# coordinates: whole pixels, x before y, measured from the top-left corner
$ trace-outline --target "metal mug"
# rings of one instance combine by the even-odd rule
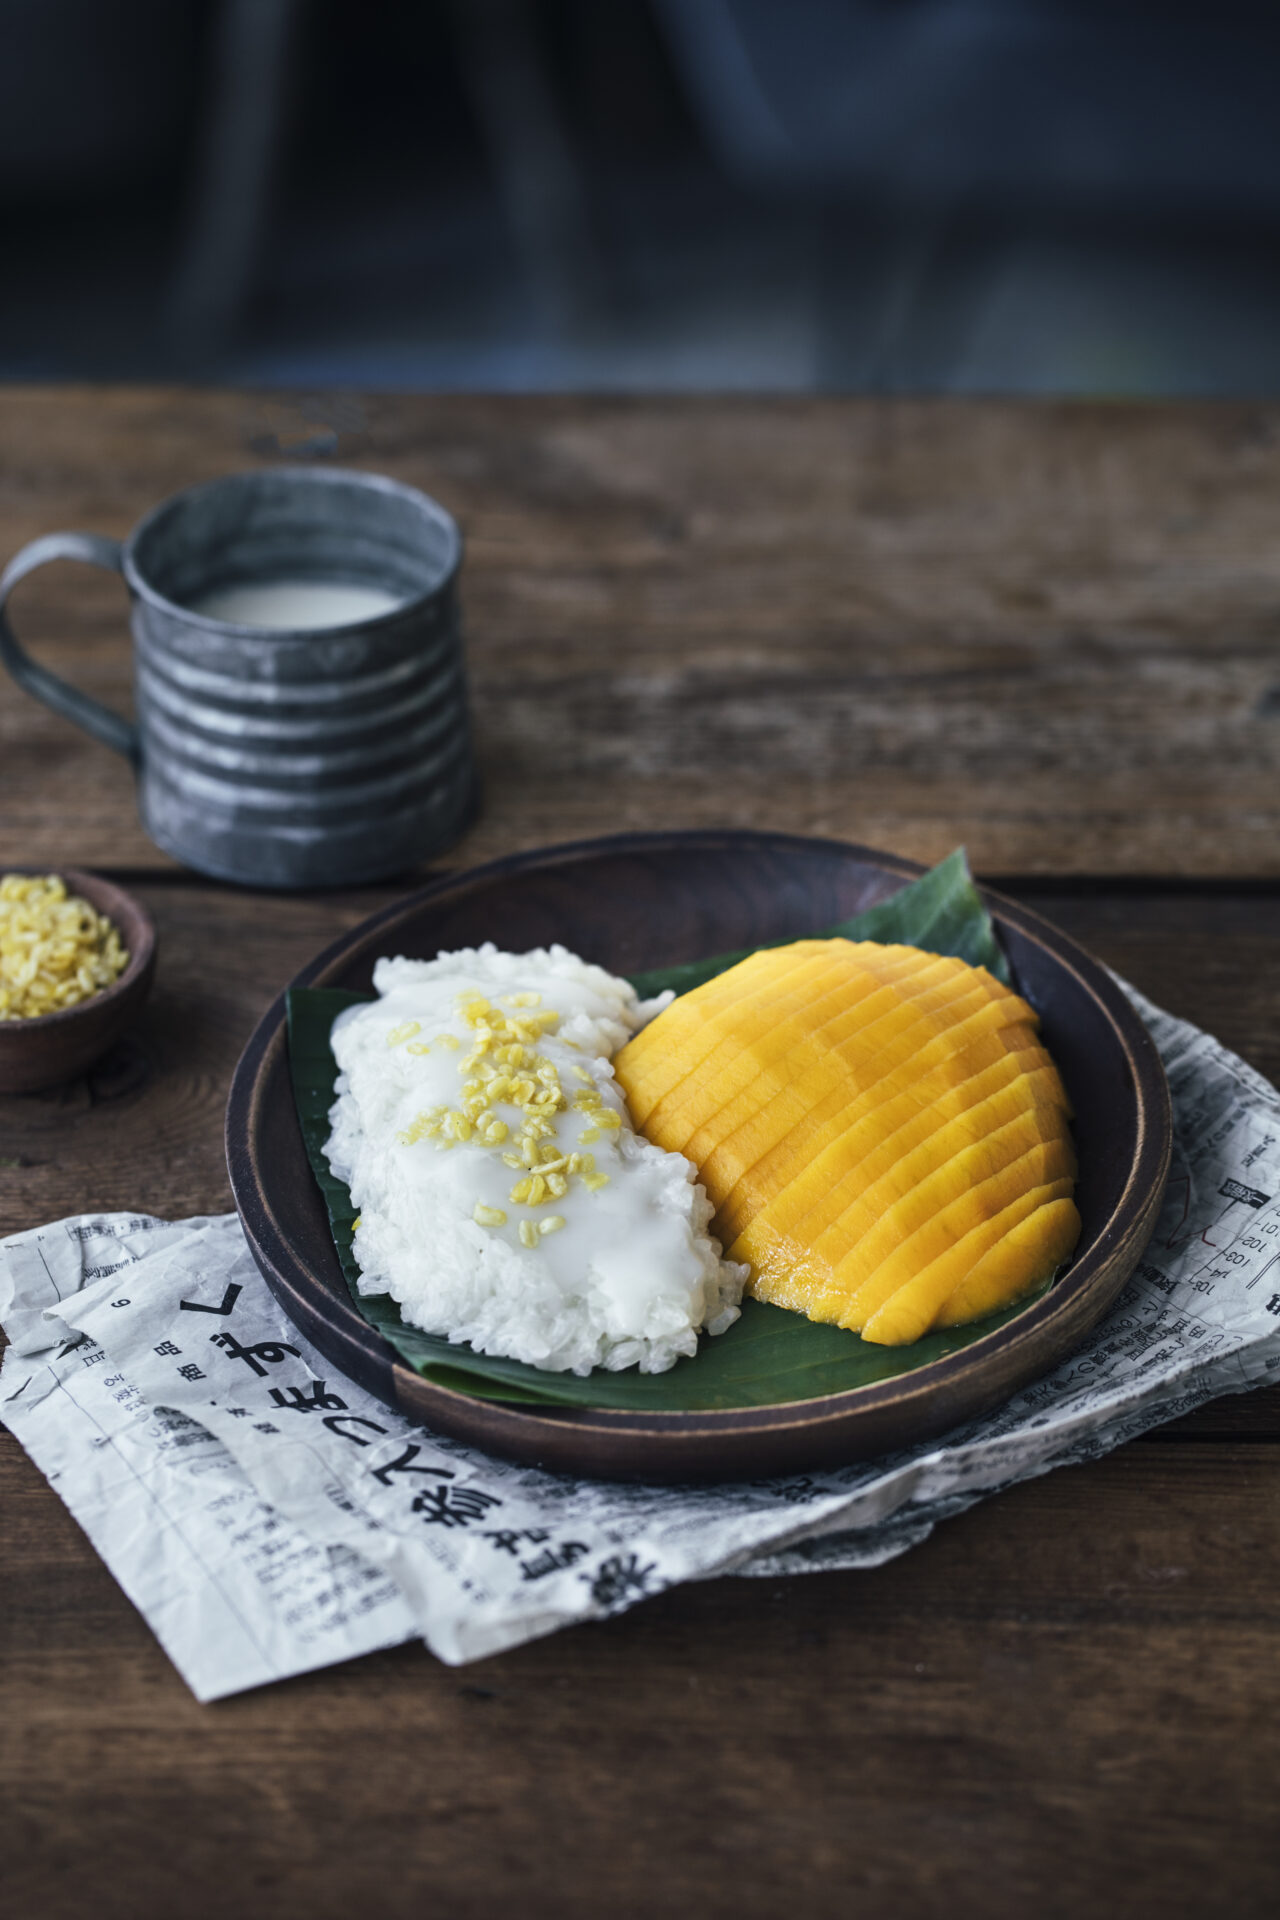
[[[156,844],[182,862],[211,876],[275,889],[337,885],[388,877],[440,851],[459,836],[474,812],[475,790],[457,590],[462,540],[453,518],[426,494],[382,476],[336,469],[276,468],[224,477],[177,494],[151,511],[124,541],[70,531],[44,536],[21,549],[0,577],[0,658],[25,690],[128,758],[136,768],[141,819]],[[10,590],[24,576],[54,558],[81,560],[122,574],[131,595],[137,723],[131,723],[34,663],[15,638],[4,611]],[[191,610],[214,589],[275,578],[376,586],[402,596],[391,611],[341,626],[296,630],[235,624]]]

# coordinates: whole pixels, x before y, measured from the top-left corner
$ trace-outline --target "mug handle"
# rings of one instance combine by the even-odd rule
[[[12,586],[39,566],[56,559],[74,559],[122,574],[123,544],[116,539],[76,532],[57,532],[34,540],[18,552],[0,576],[0,659],[21,688],[137,765],[139,760],[139,730],[130,722],[34,662],[16,639],[5,610]]]

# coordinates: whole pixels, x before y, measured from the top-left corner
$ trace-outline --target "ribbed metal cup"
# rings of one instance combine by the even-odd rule
[[[286,468],[229,476],[179,494],[152,511],[123,545],[67,534],[36,543],[10,565],[5,585],[45,558],[66,555],[120,566],[131,592],[136,669],[137,732],[57,682],[38,684],[6,625],[6,662],[28,688],[136,759],[142,820],[157,845],[203,873],[250,884],[286,888],[345,884],[384,877],[434,855],[459,835],[474,810],[475,788],[457,593],[461,540],[453,519],[426,495],[380,476],[332,469]],[[237,625],[190,610],[213,589],[275,578],[366,584],[403,596],[394,611],[342,627],[297,631]]]

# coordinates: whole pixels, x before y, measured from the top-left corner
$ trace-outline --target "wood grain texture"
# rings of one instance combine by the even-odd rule
[[[132,1916],[177,1906],[193,1920],[266,1913],[283,1920],[346,1920],[350,1913],[566,1916],[846,1916],[929,1920],[1032,1911],[1046,1920],[1270,1915],[1278,1891],[1269,1782],[1280,1755],[1280,1389],[1221,1402],[1105,1460],[1016,1488],[951,1522],[901,1560],[869,1573],[684,1587],[606,1625],[585,1627],[457,1672],[410,1647],[200,1709],[57,1499],[8,1435],[0,1434],[0,1844],[7,1916]],[[396,897],[393,890],[270,902],[163,876],[138,887],[160,935],[157,988],[136,1032],[92,1080],[56,1096],[0,1099],[0,1233],[82,1207],[134,1207],[176,1215],[229,1205],[219,1143],[222,1102],[238,1050],[280,983],[337,933]],[[1159,1001],[1213,1029],[1271,1076],[1280,1074],[1280,899],[1274,895],[1035,891],[1017,891]]]
[[[875,1920],[1271,1915],[1279,1888],[1270,1793],[1280,1726],[1280,1390],[1221,1401],[1102,1461],[1020,1486],[949,1523],[903,1559],[870,1573],[700,1584],[459,1673],[409,1648],[200,1709],[58,1500],[6,1433],[0,1441],[0,1906],[16,1920],[179,1911],[188,1920],[521,1915],[873,1916]],[[978,865],[1164,1003],[1280,1078],[1280,889],[1280,760],[1280,408],[1104,407],[890,401],[305,399],[157,391],[23,389],[0,394],[0,555],[57,526],[123,534],[154,500],[186,483],[267,459],[320,457],[385,470],[435,493],[461,520],[470,545],[464,584],[487,807],[452,866],[582,834],[633,828],[751,825],[840,835],[929,860],[965,838]],[[396,890],[268,901],[193,883],[156,854],[137,826],[126,767],[0,683],[0,860],[127,869],[159,928],[157,987],[138,1025],[90,1077],[55,1094],[0,1098],[0,1233],[85,1208],[147,1207],[171,1217],[227,1207],[220,1120],[234,1059],[279,984]],[[20,586],[15,618],[43,661],[121,707],[130,695],[120,585],[66,566]],[[1145,884],[1072,889],[1062,876],[1129,873]],[[1163,890],[1150,879],[1199,875],[1242,884]]]
[[[51,1913],[318,1916],[522,1915],[651,1920],[669,1914],[925,1919],[1032,1912],[1046,1920],[1265,1915],[1274,1910],[1272,1772],[1280,1753],[1280,1563],[1273,1520],[1274,1448],[1134,1445],[1116,1457],[1024,1486],[948,1525],[902,1560],[870,1573],[687,1586],[605,1626],[572,1631],[458,1672],[410,1647],[199,1709],[50,1493],[30,1474],[7,1493],[6,1667],[0,1747],[4,1776],[6,1910],[20,1920]]]
[[[383,470],[435,493],[461,521],[468,545],[464,590],[486,809],[450,862],[459,865],[558,838],[633,828],[742,825],[842,836],[930,861],[964,839],[977,865],[992,871],[1280,875],[1280,409],[1245,405],[1137,406],[885,400],[371,398],[321,401],[185,391],[12,389],[0,396],[0,551],[65,525],[121,535],[160,496],[200,478],[274,458],[320,457]],[[0,857],[162,866],[132,815],[128,768],[7,685],[0,689]],[[15,619],[42,661],[118,706],[129,703],[121,585],[65,565],[17,589]]]

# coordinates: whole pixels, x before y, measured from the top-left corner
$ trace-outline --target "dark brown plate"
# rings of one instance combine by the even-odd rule
[[[352,1304],[331,1239],[325,1207],[307,1162],[289,1079],[283,994],[261,1022],[239,1063],[227,1108],[227,1151],[231,1183],[249,1245],[269,1285],[295,1324],[342,1371],[415,1421],[520,1462],[589,1477],[665,1481],[756,1477],[842,1463],[917,1443],[996,1406],[1074,1348],[1113,1302],[1154,1228],[1171,1160],[1172,1120],[1164,1069],[1148,1033],[1106,971],[1064,935],[1014,902],[984,891],[1021,990],[1041,1014],[1044,1032],[1075,1107],[1082,1237],[1069,1271],[1016,1319],[957,1353],[886,1382],[801,1403],[734,1411],[645,1414],[496,1404],[428,1382],[408,1368]],[[835,842],[747,832],[626,835],[521,855],[443,880],[372,918],[323,952],[292,984],[370,992],[373,963],[383,953],[421,957],[489,940],[514,951],[557,942],[617,972],[633,972],[822,929],[885,898],[923,869],[906,860]]]

